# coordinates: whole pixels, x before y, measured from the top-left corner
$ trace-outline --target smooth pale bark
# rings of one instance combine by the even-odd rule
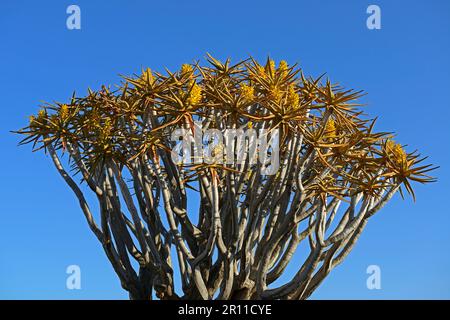
[[[215,296],[219,299],[306,299],[335,266],[341,262],[350,251],[370,218],[388,202],[398,189],[397,185],[385,187],[379,197],[360,192],[338,197],[330,193],[314,191],[315,186],[326,176],[332,174],[332,168],[326,167],[321,171],[312,169],[320,159],[318,150],[305,143],[302,135],[297,135],[286,141],[278,172],[269,176],[261,175],[260,165],[250,165],[249,161],[228,166],[234,171],[211,168],[198,173],[196,180],[199,198],[198,220],[188,210],[189,194],[184,181],[186,173],[173,163],[169,151],[160,149],[157,154],[146,153],[126,164],[108,160],[95,174],[89,173],[80,152],[82,145],[70,143],[67,150],[73,158],[73,163],[99,202],[100,228],[96,223],[92,212],[79,186],[67,172],[60,160],[60,152],[54,150],[51,144],[47,147],[56,169],[75,194],[89,226],[98,239],[120,280],[123,288],[130,292],[130,299],[151,299],[153,291],[158,299],[211,299]],[[270,287],[282,274],[290,262],[298,264],[298,271],[292,279],[277,287]],[[309,247],[311,253],[302,260],[291,261],[300,244]],[[174,278],[177,274],[181,278],[182,288],[175,288]],[[351,191],[353,184],[347,181],[344,186]],[[173,264],[172,252],[176,253],[177,265]],[[138,261],[138,269],[133,268],[132,260]],[[332,167],[334,159],[330,156],[327,161]],[[379,181],[388,179],[380,173]],[[161,220],[161,210],[167,219]]]

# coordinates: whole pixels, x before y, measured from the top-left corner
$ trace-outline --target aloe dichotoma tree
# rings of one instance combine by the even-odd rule
[[[415,152],[409,153],[392,140],[392,134],[374,131],[374,121],[363,114],[357,101],[361,94],[319,78],[305,77],[298,68],[281,61],[277,67],[270,58],[263,65],[250,58],[232,66],[229,60],[223,63],[208,55],[208,66],[184,64],[178,72],[156,73],[148,69],[133,77],[126,77],[117,90],[103,87],[98,91],[89,91],[86,97],[73,96],[68,103],[45,104],[19,133],[25,136],[21,143],[32,143],[35,150],[44,150],[51,158],[57,170],[77,198],[89,226],[101,244],[123,287],[132,299],[235,299],[307,299],[324,279],[351,251],[371,216],[378,212],[397,192],[414,194],[411,182],[427,183],[435,180],[426,174],[433,167],[421,164],[422,158]],[[227,149],[218,143],[211,154],[216,161],[188,163],[174,161],[173,152],[176,143],[170,136],[179,127],[191,134],[208,128],[222,131],[228,128],[266,129],[279,132],[277,153],[278,169],[274,174],[264,174],[261,163],[245,160],[239,163],[222,163]],[[282,284],[274,286],[291,261],[298,271]],[[98,209],[94,213],[80,184],[86,184],[98,203]],[[293,255],[300,246],[306,248],[300,258]],[[180,277],[182,288],[175,288],[175,277]],[[69,155],[67,167],[61,160],[63,154]]]

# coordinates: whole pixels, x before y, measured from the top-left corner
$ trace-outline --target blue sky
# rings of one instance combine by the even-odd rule
[[[417,202],[397,197],[372,219],[355,248],[343,264],[336,268],[312,297],[318,299],[450,299],[450,213],[448,207],[450,185],[450,170],[448,166],[450,129],[449,123],[450,107],[447,95],[450,89],[450,1],[437,1],[262,1],[102,1],[10,1],[0,2],[0,88],[1,92],[0,143],[2,152],[0,178],[0,299],[123,299],[127,297],[95,238],[90,232],[75,199],[44,154],[30,152],[30,147],[17,147],[18,137],[9,132],[25,125],[29,114],[35,113],[40,101],[67,100],[75,89],[81,95],[89,87],[119,83],[119,74],[132,74],[147,66],[157,70],[178,68],[181,64],[202,58],[208,52],[219,58],[231,57],[236,61],[250,55],[263,60],[269,55],[276,60],[285,59],[289,62],[299,62],[306,74],[318,75],[326,71],[330,78],[348,87],[365,90],[368,94],[362,101],[368,104],[366,111],[372,115],[379,115],[377,130],[397,131],[398,141],[419,149],[441,168],[434,173],[440,181],[427,186],[416,185]],[[82,274],[82,290],[66,290],[66,267],[73,264],[80,265]],[[66,25],[66,9],[72,3],[81,7],[81,30],[67,30]],[[368,30],[366,9],[372,3],[381,7],[382,30]],[[373,263],[381,267],[381,290],[368,290],[366,268]]]

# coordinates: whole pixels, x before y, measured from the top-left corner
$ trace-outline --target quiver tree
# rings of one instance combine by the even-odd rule
[[[21,143],[32,143],[34,149],[48,152],[57,170],[76,196],[90,228],[100,242],[122,285],[132,299],[150,299],[154,296],[163,299],[306,299],[316,289],[332,269],[348,255],[370,218],[386,204],[397,191],[415,196],[410,182],[430,183],[434,179],[426,174],[432,167],[420,164],[422,160],[417,152],[407,153],[400,144],[394,142],[390,133],[373,131],[375,120],[366,117],[358,108],[356,100],[361,94],[324,80],[307,77],[296,67],[281,61],[277,68],[270,58],[263,66],[251,58],[232,66],[228,59],[224,64],[209,56],[207,66],[183,65],[180,71],[160,73],[144,70],[141,75],[128,78],[115,90],[105,87],[84,97],[73,96],[69,102],[44,105],[25,128],[17,132],[26,136]],[[244,161],[232,163],[222,161],[229,150],[217,142],[211,150],[212,161],[204,161],[204,152],[193,162],[175,160],[180,141],[172,139],[173,131],[181,128],[186,136],[212,129],[220,133],[227,129],[265,129],[270,133],[278,132],[278,140],[268,152],[272,157],[267,164],[251,160],[250,152],[246,150]],[[307,253],[292,261],[299,270],[279,286],[274,286],[301,245]],[[98,202],[98,212],[92,212],[83,189],[92,191]],[[277,165],[275,172],[265,173],[262,167],[273,165],[276,157]],[[209,148],[215,143],[210,139],[200,139],[200,145]],[[69,157],[67,166],[60,160],[63,153]],[[182,288],[174,288],[178,276]],[[245,147],[250,144],[248,137],[243,140]],[[236,147],[237,139],[230,143]]]

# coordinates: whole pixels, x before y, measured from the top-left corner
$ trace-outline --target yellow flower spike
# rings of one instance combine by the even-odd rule
[[[405,151],[400,144],[398,144],[395,146],[394,153],[398,159],[399,162],[406,162],[406,160],[407,156]]]
[[[278,70],[279,70],[281,75],[285,76],[287,74],[288,66],[287,62],[285,60],[281,60],[283,61],[280,61]]]
[[[329,119],[326,124],[325,126],[324,135],[323,133],[324,138],[332,138],[337,136],[337,131],[335,122],[333,119]]]
[[[269,60],[269,69],[272,74],[273,75],[274,75],[276,70],[275,65],[275,64],[274,60]]]
[[[386,149],[389,150],[393,150],[395,146],[395,142],[392,140],[390,139],[386,141]]]
[[[266,77],[266,75],[265,68],[263,66],[259,65],[257,67],[258,74],[264,78]]]
[[[100,128],[99,126],[99,141],[103,142],[101,143],[106,143],[108,140],[110,136],[112,127],[112,123],[110,118],[107,118],[104,123]],[[106,150],[108,146],[106,144],[103,146]]]
[[[29,124],[30,126],[34,125],[35,119],[36,119],[35,116],[31,115],[30,117],[29,115]]]
[[[391,139],[386,142],[386,151],[387,153],[397,165],[401,165],[407,161],[407,155],[405,151],[402,147],[401,144],[397,143]]]
[[[279,103],[281,100],[282,96],[282,92],[279,88],[275,86],[276,87],[272,87],[272,89],[270,91],[270,98],[277,103]]]
[[[38,113],[38,119],[42,119],[45,118],[46,115],[46,111],[44,109],[40,109]]]
[[[190,105],[195,105],[199,103],[201,101],[202,97],[202,88],[196,83],[195,83],[192,88],[187,99],[187,103]]]
[[[252,129],[253,127],[253,122],[251,121],[250,120],[247,124],[248,129]]]
[[[288,104],[293,107],[297,107],[299,104],[300,98],[298,94],[296,93],[294,84],[290,84],[288,88]]]
[[[37,125],[38,124],[43,124],[45,120],[46,116],[46,112],[44,109],[40,109],[38,112],[37,117],[33,115],[29,116],[29,123],[30,127],[33,127]]]
[[[189,64],[183,64],[181,68],[181,73],[182,75],[192,73],[193,71],[193,69],[191,65]]]
[[[244,84],[242,86],[241,84],[240,90],[241,94],[244,98],[244,99],[248,101],[252,101],[254,98],[254,88],[251,86]]]
[[[63,119],[63,121],[67,119],[69,115],[69,107],[65,104],[64,104],[60,107],[59,111],[59,115],[61,119],[62,121]]]

